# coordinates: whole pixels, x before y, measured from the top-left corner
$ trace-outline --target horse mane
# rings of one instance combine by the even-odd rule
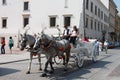
[[[26,36],[28,40],[28,45],[31,47],[33,47],[35,43],[36,40],[34,36],[27,34],[26,35]],[[31,40],[31,41],[30,42],[30,40]]]

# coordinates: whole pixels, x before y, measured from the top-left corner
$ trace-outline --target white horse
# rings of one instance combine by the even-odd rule
[[[45,64],[44,73],[42,75],[43,77],[47,75],[45,74],[49,71],[47,69],[49,63],[51,68],[51,73],[55,72],[54,71],[54,69],[52,63],[52,58],[54,58],[56,56],[61,56],[63,59],[63,65],[65,65],[65,69],[63,70],[67,70],[67,66],[69,61],[70,55],[70,51],[71,49],[69,41],[65,40],[65,39],[57,41],[59,40],[56,40],[52,39],[52,37],[47,35],[48,34],[44,34],[43,31],[41,35],[40,34],[40,39],[36,44],[35,49],[36,47],[39,48],[40,47],[45,53],[45,54],[47,58],[47,62]]]
[[[36,41],[35,37],[31,35],[29,35],[25,33],[24,35],[21,35],[21,41],[20,46],[20,50],[23,50],[27,47],[25,46],[29,46],[28,50],[30,53],[30,62],[28,68],[27,74],[30,74],[31,66],[32,61],[33,57],[33,56],[37,54],[38,56],[39,66],[39,70],[42,70],[41,65],[41,52],[38,50],[34,50],[33,48]]]

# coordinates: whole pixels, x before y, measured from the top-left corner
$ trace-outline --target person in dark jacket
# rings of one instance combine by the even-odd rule
[[[1,43],[1,54],[5,54],[5,38],[2,38]]]
[[[70,36],[70,29],[68,29],[68,26],[64,26],[65,30],[64,28],[63,35],[63,39],[69,40]]]

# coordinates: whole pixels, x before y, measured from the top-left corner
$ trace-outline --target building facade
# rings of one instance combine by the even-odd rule
[[[105,6],[109,9],[109,34],[110,38],[108,38],[112,41],[115,41],[116,34],[115,31],[115,23],[116,9],[117,7],[113,0],[101,0]]]
[[[85,29],[86,33],[86,36],[90,38],[96,38],[102,40],[103,36],[103,31],[107,30],[106,31],[106,33],[107,33],[104,38],[106,38],[107,40],[108,36],[108,31],[107,31],[109,27],[109,20],[108,22],[109,18],[109,11],[103,4],[100,0],[86,0],[86,12],[85,10],[86,14],[85,12],[86,16],[85,15],[86,22],[85,20],[86,24],[85,27],[86,31]]]
[[[18,34],[21,32],[21,28],[24,28],[28,23],[29,25],[31,30],[29,32],[34,34],[39,32],[40,33],[43,28],[46,27],[45,33],[52,35],[57,34],[58,34],[58,32],[56,26],[58,24],[62,32],[64,28],[63,27],[64,25],[68,25],[71,30],[74,25],[76,25],[79,29],[80,37],[82,37],[84,35],[89,38],[96,38],[101,40],[103,37],[103,31],[107,31],[105,32],[108,33],[109,25],[109,21],[108,23],[109,17],[109,12],[108,8],[106,8],[100,0],[58,0],[60,1],[54,0],[13,0],[2,0],[0,3],[0,18],[1,16],[0,25],[0,37],[4,37],[6,38],[6,42],[9,42],[7,41],[10,35],[11,36],[12,36],[15,41],[15,46],[17,46],[19,37],[18,38]],[[105,38],[108,38],[108,36],[106,33]]]
[[[120,42],[120,14],[119,16],[118,12],[116,12],[115,23],[115,32],[116,34],[115,41]]]

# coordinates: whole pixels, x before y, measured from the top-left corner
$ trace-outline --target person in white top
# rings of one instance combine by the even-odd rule
[[[76,26],[74,26],[72,31],[71,32],[70,39],[70,43],[72,43],[75,48],[76,43],[76,39],[78,36],[78,30]]]
[[[106,54],[107,54],[108,48],[108,42],[107,39],[104,43],[104,46]]]

